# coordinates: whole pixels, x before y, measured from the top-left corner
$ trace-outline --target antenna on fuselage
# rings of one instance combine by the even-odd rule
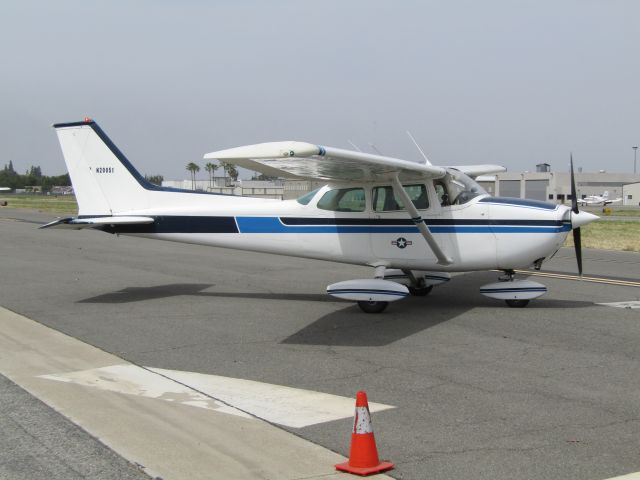
[[[369,143],[369,145],[374,151],[380,155],[384,155],[383,154],[373,143]]]
[[[407,130],[406,132],[410,139],[411,139],[421,155],[424,159],[426,165],[432,165],[431,163],[424,152],[411,133]]]
[[[350,140],[348,138],[347,141],[351,146],[357,150],[357,151],[362,152],[362,150],[355,144]]]

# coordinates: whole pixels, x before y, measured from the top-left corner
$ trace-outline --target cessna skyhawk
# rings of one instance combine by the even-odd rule
[[[544,285],[531,281],[514,279],[514,269],[540,265],[561,247],[569,231],[573,229],[580,274],[581,270],[580,226],[599,218],[578,210],[572,175],[573,208],[531,200],[490,196],[472,178],[506,170],[497,165],[438,166],[383,156],[294,141],[263,143],[209,153],[203,157],[233,164],[273,176],[327,181],[327,185],[295,200],[280,201],[215,194],[161,187],[147,182],[94,121],[87,118],[81,122],[54,124],[78,202],[79,216],[54,221],[41,228],[93,228],[110,233],[371,266],[372,278],[343,281],[327,286],[327,294],[356,302],[367,314],[383,311],[388,303],[412,295],[424,296],[436,285],[450,280],[450,273],[497,269],[505,272],[500,281],[481,287],[483,295],[506,301],[509,306],[521,307],[547,291]]]

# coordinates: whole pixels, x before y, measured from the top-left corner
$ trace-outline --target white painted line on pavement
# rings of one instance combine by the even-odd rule
[[[640,472],[635,472],[637,473],[633,473],[626,475],[620,476],[607,479],[605,480],[640,480]]]
[[[251,415],[280,425],[296,428],[352,417],[355,403],[354,399],[325,393],[241,379],[213,375],[152,368],[144,368],[130,364],[121,364],[104,367],[65,373],[41,375],[40,378],[101,389],[107,391],[156,399],[251,418]],[[396,408],[389,405],[370,403],[370,411],[375,412]]]
[[[96,388],[108,391],[131,395],[135,395],[207,409],[248,418],[253,418],[245,413],[206,396],[191,389],[133,364],[123,364],[61,374],[50,374],[38,376],[40,378]]]
[[[351,398],[313,391],[235,378],[188,372],[150,368],[150,370],[174,380],[270,422],[290,427],[297,428],[352,417],[354,413],[355,399]],[[396,408],[394,406],[369,402],[370,411],[375,412]]]
[[[612,307],[628,309],[640,309],[640,301],[628,301],[624,302],[620,302],[602,303],[597,303],[597,305],[607,306]]]

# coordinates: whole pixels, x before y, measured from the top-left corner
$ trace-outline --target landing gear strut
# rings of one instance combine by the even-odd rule
[[[403,273],[410,279],[411,285],[407,287],[411,296],[423,297],[429,294],[433,288],[433,285],[426,285],[424,277],[418,279],[411,270],[407,270],[403,269]]]

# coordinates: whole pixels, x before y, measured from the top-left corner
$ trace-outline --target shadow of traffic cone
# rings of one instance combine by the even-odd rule
[[[364,476],[392,469],[395,464],[387,462],[380,462],[378,455],[371,420],[366,393],[363,391],[358,391],[356,397],[356,406],[354,424],[352,434],[349,461],[344,463],[335,465],[337,470]]]

